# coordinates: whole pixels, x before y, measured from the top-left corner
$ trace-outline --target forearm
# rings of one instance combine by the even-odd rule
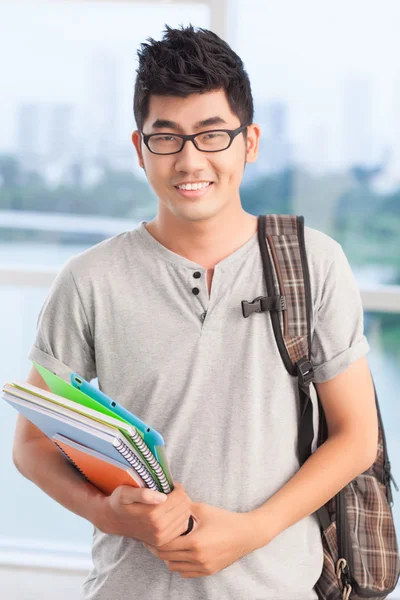
[[[34,483],[48,495],[69,510],[95,524],[99,518],[104,496],[97,488],[85,481],[77,471],[48,438],[41,438],[32,440],[18,446],[13,453],[14,463],[21,474]]]
[[[263,547],[281,532],[314,512],[323,505],[358,475],[370,467],[372,462],[367,460],[359,441],[352,439],[346,434],[339,434],[330,438],[317,449],[288,482],[263,505],[251,512],[255,526],[254,531],[261,532],[257,547]]]

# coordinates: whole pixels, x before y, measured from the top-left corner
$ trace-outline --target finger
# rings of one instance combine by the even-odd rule
[[[205,576],[205,574],[204,573],[196,572],[182,572],[178,574],[183,578],[187,578],[188,579],[193,578],[197,578]]]
[[[190,511],[188,507],[186,507],[184,502],[176,506],[169,511],[164,513],[164,508],[159,509],[161,510],[160,514],[164,520],[165,526],[165,532],[167,535],[179,530],[178,536],[179,535],[186,530],[190,514]]]
[[[159,500],[164,503],[167,499],[167,495],[147,488],[137,488],[128,485],[124,485],[119,487],[113,492],[112,496],[117,500],[119,504],[125,505],[134,503],[157,504]]]
[[[171,510],[171,516],[179,516],[177,515],[187,516],[187,521],[188,521],[190,514],[190,510],[191,506],[187,499],[183,499],[183,500],[174,506]],[[167,506],[164,508],[167,509]],[[174,512],[173,514],[172,512],[173,510]]]
[[[164,518],[168,515],[168,522],[171,523],[176,519],[178,515],[183,513],[186,505],[188,511],[191,504],[190,500],[186,495],[182,496],[181,494],[173,496],[174,491],[168,494],[164,494],[147,490],[149,492],[148,497],[151,497],[151,494],[163,496],[167,500],[160,503],[160,508],[157,508],[157,511],[160,516]]]
[[[182,562],[190,564],[197,564],[197,562],[192,556],[191,551],[181,551],[173,552],[171,551],[167,552],[159,550],[157,552],[157,556],[162,560],[173,563],[177,563]]]
[[[194,566],[193,563],[191,563],[184,561],[174,562],[176,561],[170,561],[166,560],[168,561],[164,561],[170,571],[175,572],[185,573],[198,572]]]
[[[180,482],[174,481],[173,486],[174,484],[174,490],[172,491],[184,490],[184,487]]]
[[[184,518],[177,522],[173,522],[164,532],[164,539],[171,540],[163,544],[158,545],[157,549],[176,551],[180,550],[182,551],[187,550],[191,550],[192,545],[190,540],[186,541],[189,536],[180,536],[187,528],[187,523],[188,519],[184,515]]]
[[[144,544],[148,551],[158,558],[166,563],[168,562],[173,563],[183,562],[184,563],[192,563],[192,567],[196,563],[195,559],[189,559],[190,555],[186,552],[164,552],[160,551],[157,547],[153,546],[150,544]]]
[[[189,511],[190,504],[185,497],[182,499],[176,498],[171,500],[171,502],[166,502],[163,510],[164,514],[169,516],[173,519],[175,514],[179,515],[178,514],[183,512],[186,506]]]
[[[183,486],[179,483],[174,483],[174,488],[168,495],[168,496],[171,500],[175,500],[180,501],[177,499],[182,498],[184,498],[191,503],[192,503],[192,501],[186,492]]]

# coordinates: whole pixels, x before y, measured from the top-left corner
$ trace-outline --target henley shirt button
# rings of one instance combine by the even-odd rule
[[[199,288],[196,287],[192,289],[192,293],[196,295],[198,295],[200,292]]]
[[[197,279],[201,277],[201,273],[199,272],[194,272],[193,275],[193,277]]]
[[[206,317],[207,313],[207,311],[206,311],[202,313],[201,316],[201,320],[204,321]]]

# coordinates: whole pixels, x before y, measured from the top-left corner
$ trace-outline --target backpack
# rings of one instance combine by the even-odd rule
[[[316,512],[320,524],[323,550],[323,567],[321,575],[314,588],[320,600],[356,600],[360,599],[381,600],[396,588],[400,572],[400,560],[392,511],[393,500],[391,488],[391,480],[397,486],[392,476],[385,436],[376,390],[374,385],[379,428],[377,454],[373,465],[355,478]],[[259,215],[258,220],[258,237],[268,297],[259,296],[250,302],[242,301],[243,318],[249,318],[253,312],[269,312],[278,349],[287,371],[298,379],[300,414],[298,445],[300,466],[310,457],[314,435],[310,386],[314,379],[314,372],[311,360],[311,314],[312,306],[310,281],[304,237],[304,220],[303,216],[277,215]],[[317,391],[315,387],[319,413],[317,447],[323,444],[328,436],[327,423]]]

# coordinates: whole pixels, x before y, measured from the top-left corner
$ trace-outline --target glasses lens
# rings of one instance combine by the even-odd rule
[[[178,137],[171,135],[159,134],[161,135],[156,135],[149,138],[148,143],[151,150],[156,153],[165,154],[176,152],[180,150],[182,143],[182,139]]]
[[[202,150],[215,151],[222,150],[228,147],[230,142],[230,137],[228,133],[220,131],[211,131],[209,132],[205,132],[196,137],[195,140],[198,146]]]

